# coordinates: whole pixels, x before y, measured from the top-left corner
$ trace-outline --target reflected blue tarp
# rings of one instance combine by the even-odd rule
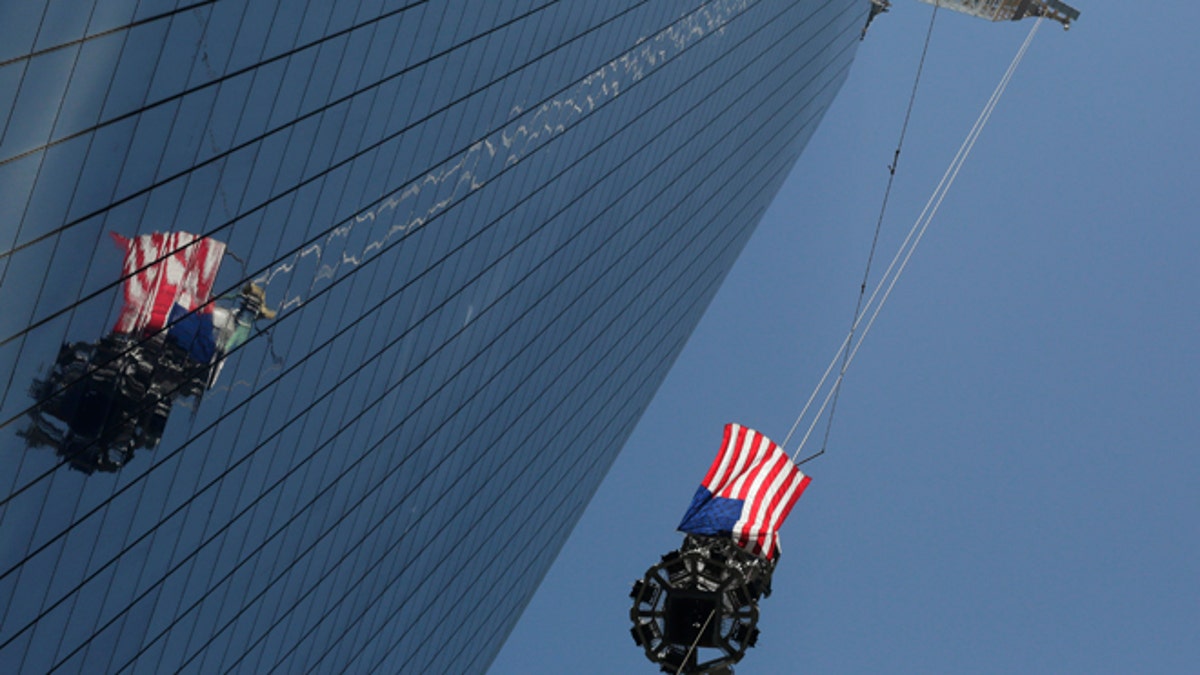
[[[211,362],[216,352],[215,331],[211,313],[192,312],[177,304],[170,311],[168,337],[188,352],[188,357],[199,363],[206,364]]]

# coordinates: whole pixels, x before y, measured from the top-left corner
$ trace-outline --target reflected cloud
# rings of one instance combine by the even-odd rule
[[[317,291],[321,282],[333,280],[343,273],[343,268],[359,266],[387,247],[396,236],[418,229],[558,136],[597,109],[621,95],[631,85],[645,78],[705,36],[722,32],[727,22],[752,4],[750,0],[724,0],[710,4],[682,18],[652,36],[639,39],[634,47],[583,78],[566,92],[529,110],[519,103],[511,104],[509,123],[416,180],[383,197],[344,224],[331,230],[321,242],[309,245],[253,280],[265,287],[281,277],[312,278],[306,289],[298,290],[291,279],[281,309],[287,310],[300,306]],[[365,229],[366,244],[355,245],[353,237]]]

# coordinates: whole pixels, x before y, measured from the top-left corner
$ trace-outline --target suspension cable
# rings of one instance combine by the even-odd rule
[[[894,182],[896,171],[914,106],[940,4],[935,4],[926,34],[922,51],[896,149],[891,163],[888,168],[889,174],[863,276],[857,301],[848,335],[850,340],[853,340],[855,328],[860,318],[873,261]],[[848,365],[850,351],[842,350],[843,358],[838,378],[833,387],[833,396],[829,408],[820,454],[826,450],[832,429],[844,374]]]
[[[685,668],[695,652],[708,627],[715,615],[717,610],[715,608],[709,612],[705,621],[682,661],[676,671],[675,675],[682,675]]]
[[[805,405],[784,442],[785,447],[806,415],[812,403],[823,388],[838,359],[842,357],[842,365],[836,378],[793,455],[793,461],[796,461],[820,418],[840,387],[846,372],[903,272],[936,213],[996,107],[1028,49],[1042,22],[1042,18],[1038,18],[972,127],[928,201],[906,236],[881,279],[866,302]],[[856,342],[853,335],[869,311],[870,317]],[[803,464],[825,453],[823,446],[820,451],[796,463]]]
[[[889,174],[876,225],[850,329],[847,336],[838,350],[838,354],[843,354],[842,373],[846,369],[849,351],[846,347],[851,343],[863,310],[863,301],[870,273],[901,153],[914,106],[936,19],[941,4],[936,4],[931,15],[905,115],[892,161],[888,168]],[[822,376],[820,382],[806,402],[800,415],[790,429],[781,446],[786,447],[827,378],[836,362],[836,355]],[[831,426],[837,399],[835,395],[826,432],[826,441]],[[840,386],[835,387],[840,391]]]

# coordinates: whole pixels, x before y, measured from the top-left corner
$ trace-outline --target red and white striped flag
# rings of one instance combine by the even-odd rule
[[[728,424],[725,429],[722,447],[704,479],[678,529],[691,534],[732,536],[738,545],[757,555],[773,558],[778,554],[778,530],[811,480],[803,474],[782,449],[763,434],[738,424]]]

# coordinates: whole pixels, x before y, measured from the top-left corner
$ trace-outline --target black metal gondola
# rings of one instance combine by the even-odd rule
[[[633,625],[631,632],[636,643],[644,649],[648,658],[660,664],[664,672],[705,673],[731,672],[732,665],[741,659],[758,638],[758,601],[770,594],[770,580],[775,563],[749,553],[726,538],[688,535],[679,550],[664,555],[659,563],[650,568],[643,579],[636,582],[630,595],[634,602],[630,615]]]
[[[726,426],[723,446],[678,528],[687,534],[680,548],[667,554],[633,585],[630,615],[632,639],[663,672],[714,675],[733,673],[733,667],[758,640],[759,601],[770,594],[771,578],[779,557],[778,529],[810,481],[777,445],[755,430],[732,424]]]

